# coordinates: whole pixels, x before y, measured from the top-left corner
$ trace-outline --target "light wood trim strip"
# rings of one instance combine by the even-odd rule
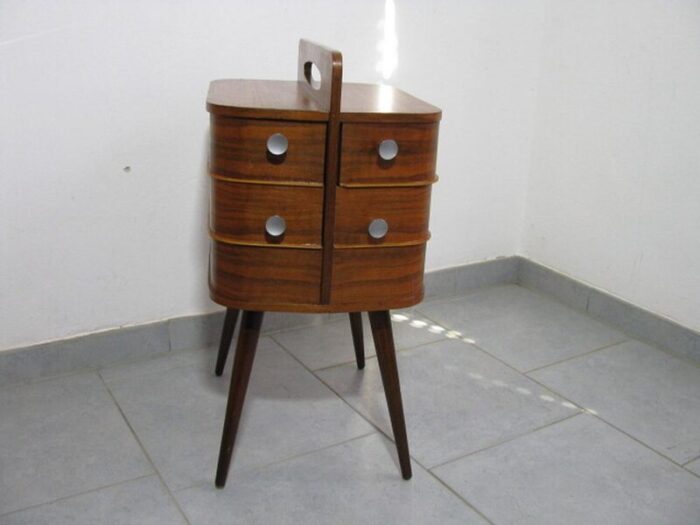
[[[402,242],[380,243],[380,242],[373,244],[366,243],[360,244],[335,244],[334,249],[353,249],[376,248],[386,248],[421,245],[425,243],[432,237],[429,231],[422,239],[420,239]]]
[[[275,180],[253,179],[243,179],[223,176],[213,173],[209,173],[209,176],[215,179],[227,182],[231,182],[245,184],[270,185],[279,186],[302,187],[323,187],[323,184],[318,182],[304,181],[281,181]]]
[[[425,181],[414,182],[378,183],[339,183],[339,186],[349,188],[372,188],[395,187],[420,187],[432,185],[438,182],[439,178],[436,174],[435,178]]]
[[[305,244],[301,245],[291,244],[283,244],[267,243],[235,240],[230,238],[216,233],[210,229],[209,234],[210,238],[218,242],[225,244],[244,246],[248,246],[272,248],[295,249],[300,249],[321,250],[322,246],[318,244]]]

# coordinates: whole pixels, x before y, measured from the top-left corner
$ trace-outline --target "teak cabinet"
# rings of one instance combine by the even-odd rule
[[[216,373],[221,375],[239,311],[243,311],[217,475],[217,486],[224,484],[264,311],[317,312],[349,312],[359,367],[364,365],[361,312],[369,313],[404,477],[411,477],[389,310],[411,306],[422,300],[425,247],[428,240],[431,185],[437,180],[435,171],[440,110],[391,86],[342,83],[342,56],[338,52],[302,39],[299,44],[298,81],[218,80],[211,82],[207,102],[210,120],[209,168],[211,177],[210,233],[211,245],[209,278],[211,298],[227,308]]]

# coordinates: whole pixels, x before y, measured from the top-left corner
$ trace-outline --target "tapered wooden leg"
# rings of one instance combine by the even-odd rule
[[[224,424],[216,477],[216,486],[220,488],[224,487],[226,481],[240,418],[258,341],[264,312],[243,311],[238,340],[234,358],[233,368]]]
[[[390,416],[394,437],[396,444],[402,476],[406,480],[410,479],[412,475],[400,386],[396,357],[389,311],[368,312],[379,366]]]
[[[352,333],[352,335],[356,359],[358,369],[363,369],[365,365],[365,361],[364,342],[362,321],[361,312],[351,312],[349,315]]]
[[[215,370],[215,374],[218,376],[222,375],[233,336],[237,319],[240,311],[237,309],[227,308],[223,327],[217,359]]]

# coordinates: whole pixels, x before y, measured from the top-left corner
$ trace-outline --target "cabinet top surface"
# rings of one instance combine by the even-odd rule
[[[316,121],[328,121],[329,113],[323,110],[311,99],[306,95],[305,87],[297,81],[223,79],[211,81],[207,101],[207,110],[214,114],[234,117]],[[340,120],[346,122],[437,122],[442,117],[440,109],[391,86],[354,83],[342,83]]]

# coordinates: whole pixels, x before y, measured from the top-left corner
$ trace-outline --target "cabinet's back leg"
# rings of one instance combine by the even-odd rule
[[[221,376],[223,372],[234,332],[239,313],[238,309],[227,308],[223,326],[219,349],[216,363],[215,372],[216,376]]]
[[[356,360],[358,369],[363,369],[365,365],[365,359],[364,342],[361,312],[351,312],[349,315]]]
[[[404,479],[410,479],[412,475],[401,395],[398,371],[390,317],[389,311],[369,312],[369,316],[375,347],[388,407],[402,475]]]
[[[242,317],[238,340],[234,358],[233,368],[224,424],[216,477],[216,486],[221,488],[225,485],[243,405],[257,346],[263,316],[263,312],[244,311]]]

